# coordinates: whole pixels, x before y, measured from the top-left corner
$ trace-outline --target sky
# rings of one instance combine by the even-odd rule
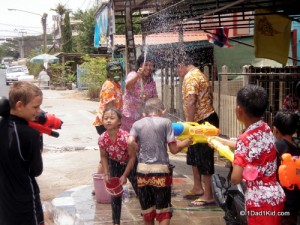
[[[49,33],[51,28],[53,25],[52,19],[52,15],[57,14],[50,9],[56,8],[59,3],[63,5],[67,8],[73,11],[77,11],[79,8],[85,11],[90,8],[95,4],[96,0],[0,0],[1,5],[0,10],[0,41],[2,38],[19,37],[23,34],[24,36],[31,35],[38,35],[43,33],[41,19],[43,13],[48,13],[47,22],[47,33]],[[22,10],[28,12],[16,11],[10,11],[7,9],[15,9]]]

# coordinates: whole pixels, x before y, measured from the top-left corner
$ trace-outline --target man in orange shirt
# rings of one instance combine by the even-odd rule
[[[178,64],[177,71],[179,76],[183,78],[182,88],[183,104],[183,108],[186,120],[189,122],[197,122],[200,124],[206,122],[206,121],[219,128],[219,118],[213,107],[213,96],[210,83],[208,79],[195,65],[192,57],[186,56],[182,63]],[[187,154],[187,164],[192,166],[194,181],[193,188],[183,197],[189,199],[197,199],[188,205],[190,206],[203,206],[214,205],[215,203],[212,192],[211,185],[211,176],[214,172],[214,150],[206,144],[200,143],[189,147]],[[202,181],[201,176],[203,175],[204,181],[204,188],[202,185]]]

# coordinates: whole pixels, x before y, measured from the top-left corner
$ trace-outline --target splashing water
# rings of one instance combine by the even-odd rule
[[[45,201],[43,201],[42,204],[43,205],[44,217],[46,224],[51,225],[67,225],[80,224],[78,220],[68,212],[67,211],[60,208],[55,207],[52,203]]]
[[[145,42],[144,49],[144,59],[143,66],[144,68],[144,64],[145,64],[148,52],[148,47]]]

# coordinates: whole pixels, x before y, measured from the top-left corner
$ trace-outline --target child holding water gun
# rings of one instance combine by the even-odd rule
[[[171,192],[172,176],[169,167],[169,160],[167,146],[169,147],[171,153],[175,154],[181,151],[185,147],[189,146],[193,140],[189,138],[182,141],[176,140],[174,134],[171,119],[161,117],[165,111],[163,103],[157,98],[152,98],[146,101],[144,112],[145,117],[135,122],[130,132],[128,143],[134,147],[138,144],[139,148],[138,155],[138,161],[137,174],[139,194],[139,199],[142,210],[142,214],[145,225],[153,225],[155,218],[162,225],[169,225],[172,214],[170,207],[171,203]]]
[[[106,129],[106,131],[100,135],[98,142],[100,150],[101,158],[101,162],[103,167],[104,173],[104,179],[106,183],[109,182],[109,177],[120,177],[121,186],[127,182],[127,176],[130,181],[136,193],[137,193],[137,185],[134,166],[136,159],[136,146],[132,145],[128,147],[127,141],[129,133],[119,128],[121,124],[121,120],[122,116],[120,111],[111,107],[107,107],[103,112],[103,116],[102,118],[103,124]],[[121,212],[122,202],[122,196],[116,197],[112,196],[111,207],[112,205],[112,219],[114,225],[119,225],[120,223]]]
[[[296,132],[298,124],[299,117],[293,112],[289,110],[282,110],[277,112],[274,118],[273,123],[273,132],[276,138],[276,142],[275,142],[277,150],[278,160],[278,168],[281,163],[281,156],[285,153],[289,153],[293,156],[300,156],[300,142],[299,138],[293,136]],[[290,190],[284,187],[283,188],[286,195],[286,199],[283,212],[289,212],[289,216],[283,216],[281,220],[281,224],[288,225],[297,225],[297,218],[300,211],[300,192],[299,187],[295,185],[293,190]]]
[[[43,99],[43,93],[37,86],[31,83],[23,81],[13,83],[9,92],[9,97],[10,113],[0,118],[0,138],[1,136],[0,158],[0,225],[7,225],[18,224],[39,225],[44,224],[44,220],[42,204],[40,198],[40,192],[36,177],[40,176],[43,171],[42,148],[39,131],[29,126],[29,121],[34,121],[39,112]]]
[[[258,174],[255,180],[245,180],[247,189],[245,195],[246,214],[248,221],[248,225],[280,225],[281,216],[278,213],[283,211],[285,195],[283,190],[276,178],[277,164],[277,160],[276,149],[274,141],[274,137],[270,128],[262,119],[268,104],[268,96],[266,91],[262,87],[254,85],[247,85],[240,89],[237,94],[236,118],[245,126],[245,131],[237,138],[236,149],[234,153],[233,168],[231,179],[232,184],[237,184],[241,182],[243,178],[243,171],[246,166],[256,166]]]

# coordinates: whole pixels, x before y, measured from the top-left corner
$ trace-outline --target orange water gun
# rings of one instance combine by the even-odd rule
[[[282,159],[281,164],[279,167],[278,173],[279,177],[280,184],[284,187],[290,190],[293,190],[296,184],[299,189],[300,189],[300,158],[296,157],[294,157],[290,154],[288,153],[286,153],[282,155]]]
[[[29,125],[31,127],[37,129],[40,133],[41,134],[47,134],[53,137],[59,137],[59,133],[55,131],[54,131],[50,128],[35,122],[31,122],[30,120]]]
[[[44,133],[54,137],[59,137],[59,133],[51,129],[61,129],[63,122],[53,114],[46,113],[42,109],[37,116],[36,115],[35,121],[30,121],[28,125],[36,129],[40,132],[40,135],[44,134]],[[8,99],[4,96],[0,96],[0,117],[8,117],[10,113],[10,105]]]
[[[214,126],[208,122],[201,124],[194,122],[178,122],[176,123],[172,123],[172,126],[174,131],[174,135],[177,136],[178,141],[179,140],[184,140],[190,137],[192,137],[193,142],[192,145],[198,143],[208,143],[207,140],[208,137],[217,135],[220,133],[219,129]],[[186,152],[187,148],[185,148],[181,151]]]
[[[59,137],[59,133],[55,131],[52,130],[55,129],[61,129],[63,122],[53,114],[50,114],[41,110],[39,114],[36,117],[35,121],[32,122],[31,120],[28,125],[36,129],[41,133],[39,134],[47,134],[54,137]]]

